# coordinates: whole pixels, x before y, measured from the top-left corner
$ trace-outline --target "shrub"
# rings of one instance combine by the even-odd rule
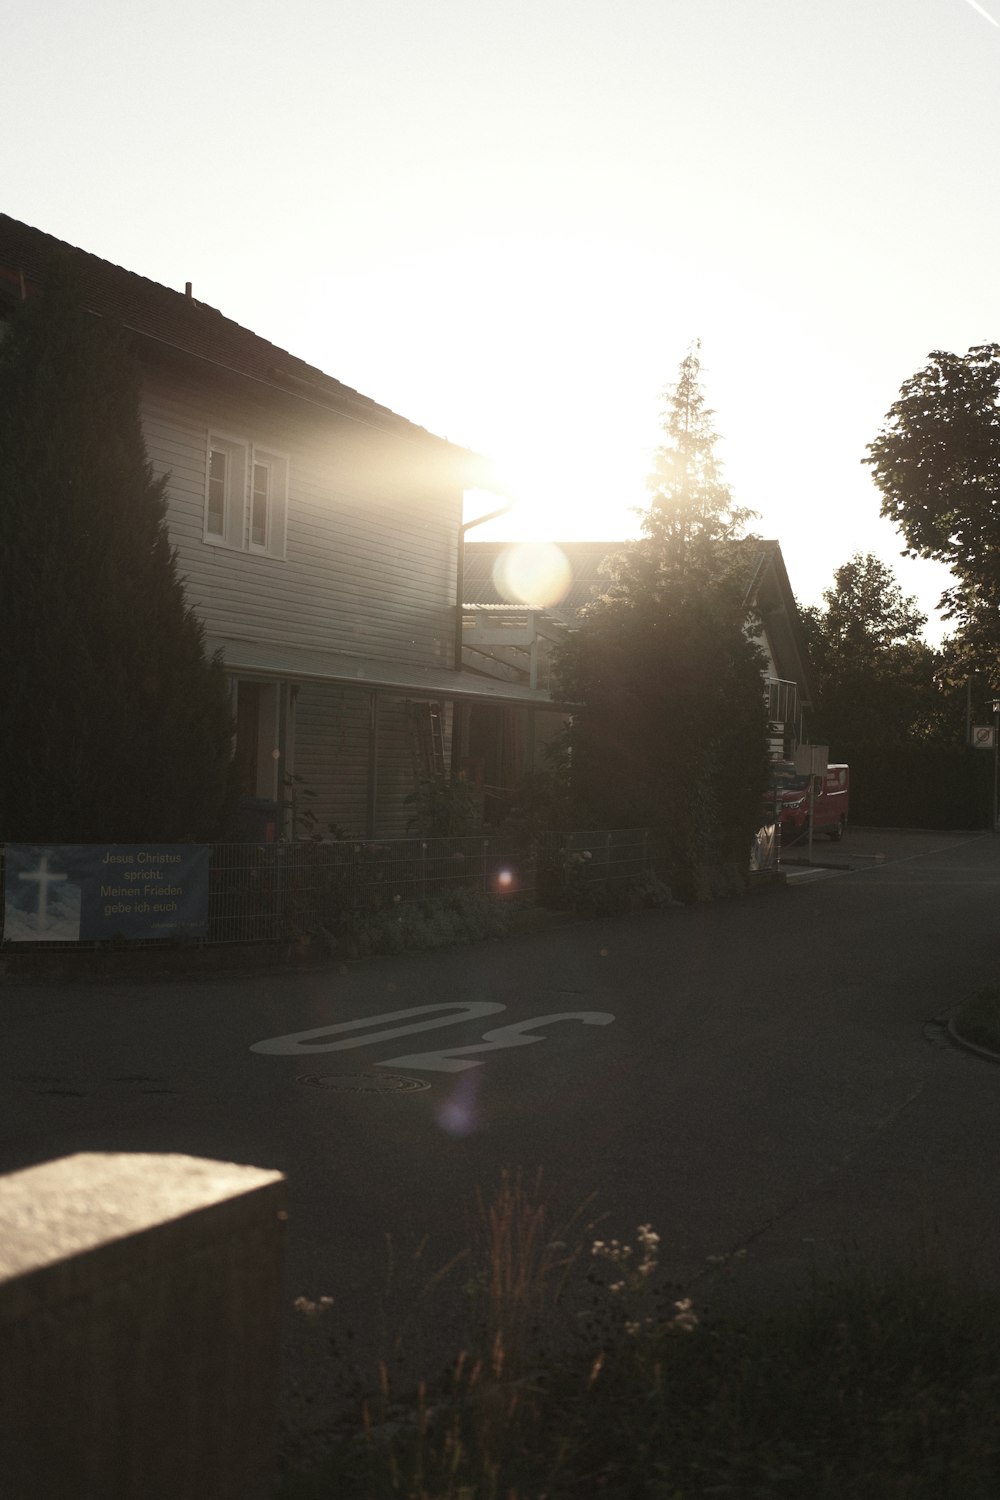
[[[338,951],[355,958],[378,954],[396,954],[408,949],[428,949],[503,936],[509,931],[512,914],[511,904],[474,888],[457,887],[410,902],[397,901],[367,910],[350,910],[343,912],[334,925],[333,934]]]

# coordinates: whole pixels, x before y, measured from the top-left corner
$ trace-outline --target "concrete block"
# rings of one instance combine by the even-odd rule
[[[239,1500],[269,1493],[275,1435],[285,1181],[277,1172],[177,1155],[79,1154],[0,1177],[0,1493],[8,1500]]]

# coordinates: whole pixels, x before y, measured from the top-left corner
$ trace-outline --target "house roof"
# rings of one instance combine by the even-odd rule
[[[775,657],[775,664],[781,676],[798,683],[806,707],[814,701],[815,692],[804,632],[778,541],[760,539],[755,547],[753,568],[746,587],[746,605],[761,614]],[[575,620],[584,606],[605,588],[609,580],[606,561],[628,544],[624,540],[610,541],[557,542],[571,566],[571,583],[561,603],[545,612],[567,624]],[[464,603],[496,606],[505,602],[494,581],[494,566],[500,554],[514,543],[495,542],[466,542],[464,569]]]
[[[525,707],[551,711],[561,706],[546,690],[527,688],[518,683],[465,669],[460,671],[374,657],[365,657],[296,646],[275,644],[254,639],[208,635],[205,642],[208,654],[221,651],[226,668],[240,673],[300,681],[324,682],[340,686],[381,690],[395,696]]]
[[[618,540],[560,542],[556,544],[569,561],[571,572],[569,589],[559,604],[546,607],[546,613],[566,623],[575,620],[580,611],[607,583],[608,576],[602,565],[608,557],[621,550],[625,543]],[[494,566],[501,553],[516,543],[495,541],[483,542],[466,542],[463,572],[463,602],[468,605],[498,606],[512,603],[500,594],[494,581]],[[516,606],[521,609],[542,608],[529,602]]]
[[[213,307],[128,270],[0,213],[0,305],[20,300],[39,288],[53,258],[68,258],[79,283],[87,310],[116,321],[133,334],[184,355],[317,404],[349,418],[413,440],[437,444],[469,462],[475,472],[469,482],[486,484],[485,459],[418,426],[235,322]]]

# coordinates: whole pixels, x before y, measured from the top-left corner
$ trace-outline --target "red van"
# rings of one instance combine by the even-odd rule
[[[782,840],[787,845],[807,835],[809,824],[809,776],[798,772],[791,761],[776,761],[771,765],[768,790],[765,796],[765,811],[770,820],[774,818],[777,798]],[[834,841],[841,839],[848,823],[850,783],[849,767],[844,764],[828,765],[824,776],[815,777],[813,820],[814,835],[824,834]]]

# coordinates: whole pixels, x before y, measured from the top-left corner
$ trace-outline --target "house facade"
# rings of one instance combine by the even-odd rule
[[[171,290],[0,214],[0,321],[17,301],[35,294],[54,255],[70,261],[85,308],[122,326],[142,369],[142,426],[154,474],[168,476],[168,527],[189,601],[204,624],[207,649],[220,654],[230,681],[241,789],[263,821],[294,837],[307,807],[319,832],[386,837],[404,833],[414,814],[412,795],[422,779],[450,767],[455,716],[472,707],[514,709],[529,717],[552,702],[544,689],[464,666],[456,654],[456,581],[465,491],[492,486],[490,467],[483,458],[431,434],[195,300],[191,288]]]
[[[563,585],[555,599],[550,596],[545,604],[513,603],[509,578],[541,576],[544,585],[551,573],[551,565],[534,566],[530,543],[472,542],[466,546],[464,569],[464,661],[517,682],[550,688],[553,648],[562,634],[573,629],[584,607],[610,583],[608,560],[625,545],[620,541],[558,543],[564,563]],[[755,639],[764,656],[763,685],[769,708],[771,757],[777,760],[789,756],[807,737],[807,717],[815,696],[802,623],[777,541],[763,539],[756,545],[745,591],[746,616],[755,623]],[[540,747],[561,727],[563,715],[551,712],[524,719],[495,707],[491,710],[473,709],[470,715],[474,769],[498,802],[510,797],[521,776],[538,765]]]

